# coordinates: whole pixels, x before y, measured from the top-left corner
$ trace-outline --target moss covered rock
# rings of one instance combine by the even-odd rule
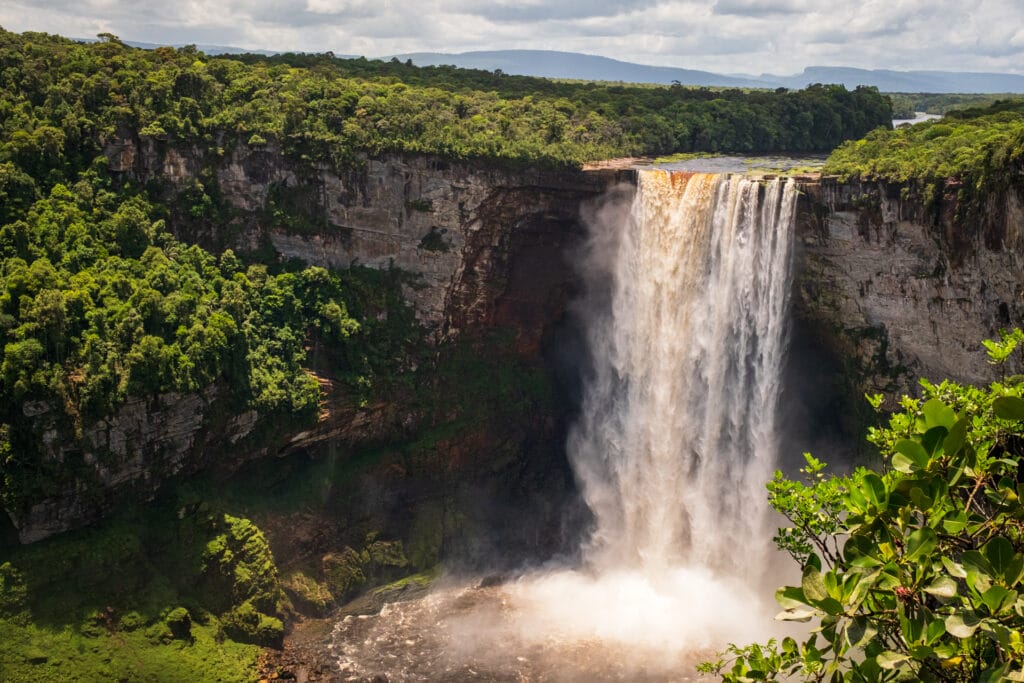
[[[346,547],[340,553],[328,553],[322,557],[322,569],[328,589],[336,601],[340,601],[351,596],[366,583],[366,576],[363,571],[365,563],[361,554],[350,547]]]
[[[297,610],[303,613],[319,616],[325,615],[335,601],[325,581],[318,580],[299,568],[289,573],[282,582],[283,588]]]

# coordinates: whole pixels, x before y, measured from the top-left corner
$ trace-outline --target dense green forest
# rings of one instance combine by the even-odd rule
[[[1018,173],[1024,154],[1024,102],[1017,100],[1002,100],[988,106],[949,111],[944,118],[894,130],[877,128],[862,139],[841,144],[829,157],[823,169],[824,173],[838,175],[841,179],[858,178],[937,185],[950,178],[962,182],[975,194],[983,193],[1013,180]]]
[[[848,92],[841,86],[814,86],[802,91],[759,92],[559,82],[443,67],[419,68],[394,62],[336,59],[328,55],[209,57],[190,49],[159,48],[151,51],[129,48],[110,35],[100,43],[82,44],[43,34],[0,33],[0,114],[5,156],[38,180],[57,170],[88,165],[99,152],[99,141],[121,127],[161,139],[222,144],[278,139],[295,155],[350,164],[358,153],[425,152],[457,158],[482,157],[534,163],[572,163],[608,157],[693,151],[826,151],[891,120],[891,103],[871,87]]]
[[[1004,94],[969,94],[947,93],[940,94],[922,93],[887,93],[893,104],[893,117],[910,119],[915,118],[917,111],[935,115],[942,115],[954,110],[991,105],[1000,100],[1017,99],[1022,99],[1021,95],[1008,93]]]

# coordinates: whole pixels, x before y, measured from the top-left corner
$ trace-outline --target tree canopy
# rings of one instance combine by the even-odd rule
[[[155,138],[221,146],[234,140],[253,144],[276,138],[294,155],[349,164],[359,155],[389,152],[430,153],[452,158],[485,158],[535,164],[569,164],[618,156],[699,151],[717,152],[826,151],[891,120],[891,103],[875,89],[817,85],[798,91],[751,91],[556,81],[445,67],[416,67],[398,62],[337,59],[330,55],[208,56],[190,48],[132,49],[112,37],[97,43],[80,43],[41,33],[16,34],[0,30],[0,162],[7,161],[39,182],[52,174],[87,166],[101,150],[101,142],[121,128]]]
[[[780,529],[774,541],[803,567],[801,585],[781,587],[775,595],[782,609],[779,619],[816,622],[817,626],[803,643],[793,639],[731,648],[721,660],[703,665],[703,670],[721,674],[726,681],[785,680],[870,682],[903,680],[966,681],[1024,680],[1024,487],[1020,463],[1024,452],[1024,376],[1011,376],[984,389],[947,382],[935,385],[922,380],[923,396],[919,399],[903,398],[902,410],[891,417],[888,427],[872,429],[870,439],[880,450],[885,462],[880,472],[861,467],[848,476],[825,476],[823,463],[808,455],[802,482],[777,474],[768,486],[771,505],[789,520],[790,526]],[[987,345],[992,362],[1001,363],[1024,350],[1024,333],[1016,329]]]

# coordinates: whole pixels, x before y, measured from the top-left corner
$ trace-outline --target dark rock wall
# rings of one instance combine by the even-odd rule
[[[581,336],[568,310],[579,283],[571,262],[586,233],[580,209],[620,182],[634,182],[631,171],[556,172],[506,169],[420,157],[387,156],[346,172],[288,158],[271,145],[220,150],[182,149],[126,133],[115,137],[106,146],[111,169],[127,179],[154,184],[171,198],[200,182],[231,208],[223,223],[180,218],[171,225],[180,235],[212,247],[254,251],[270,245],[281,257],[329,267],[397,267],[413,276],[404,292],[437,349],[463,343],[489,362],[540,373],[555,398],[492,413],[478,425],[433,441],[433,453],[417,461],[427,474],[409,475],[409,458],[396,456],[371,470],[375,480],[399,477],[388,519],[400,519],[400,507],[418,498],[437,500],[447,488],[499,528],[509,507],[534,505],[544,519],[537,532],[552,549],[557,517],[532,491],[551,497],[571,495],[572,483],[562,444],[577,396]],[[816,432],[850,432],[858,419],[845,414],[864,392],[884,392],[891,403],[900,392],[914,391],[917,376],[983,383],[996,377],[978,342],[1024,320],[1024,203],[1013,191],[988,199],[987,220],[973,228],[959,220],[954,192],[928,205],[900,187],[804,179],[801,184],[794,292],[794,349],[787,382],[788,419],[799,443],[813,443]],[[444,415],[407,396],[369,406],[352,405],[325,377],[327,403],[315,425],[282,424],[269,416],[226,410],[215,386],[195,396],[166,396],[130,403],[75,438],[49,417],[52,406],[24,406],[38,414],[40,436],[49,457],[73,461],[82,473],[76,485],[24,509],[7,511],[23,543],[98,520],[124,501],[149,499],[167,481],[215,466],[227,474],[251,459],[300,451],[343,458],[368,447],[410,442],[442,423],[460,421],[457,406]],[[305,222],[289,223],[273,215],[274,205],[299,207]],[[499,331],[513,338],[499,350],[493,340]],[[435,391],[461,391],[456,382],[438,385]],[[353,507],[363,497],[349,491]]]

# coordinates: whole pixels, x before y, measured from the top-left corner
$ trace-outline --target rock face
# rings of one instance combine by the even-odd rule
[[[179,192],[216,191],[234,210],[229,224],[204,226],[172,217],[172,226],[186,239],[249,251],[271,244],[283,259],[298,259],[313,265],[341,268],[357,263],[375,268],[399,268],[411,276],[404,292],[434,343],[459,337],[481,337],[498,325],[519,331],[515,350],[532,364],[540,363],[541,338],[565,311],[575,278],[565,258],[584,233],[579,207],[619,180],[618,173],[558,173],[530,170],[512,171],[418,157],[368,160],[364,167],[344,174],[287,160],[275,146],[238,146],[222,155],[196,147],[172,148],[159,141],[123,133],[105,145],[111,170],[135,181],[162,183],[171,205]],[[51,405],[25,405],[26,414],[33,413],[46,460],[72,473],[63,489],[20,509],[7,510],[21,542],[28,543],[95,521],[125,502],[151,499],[167,479],[215,468],[229,473],[251,459],[327,444],[349,451],[414,435],[423,417],[420,406],[397,403],[357,406],[332,390],[329,378],[322,381],[328,400],[315,424],[288,424],[252,411],[232,412],[223,387],[212,387],[191,396],[167,395],[130,401],[105,421],[84,425],[77,436]],[[283,221],[274,213],[293,209],[302,221]]]
[[[272,247],[281,257],[339,269],[356,263],[377,268],[398,268],[411,275],[404,292],[433,343],[476,339],[485,354],[489,330],[512,330],[514,362],[553,375],[583,352],[552,333],[563,321],[577,286],[571,255],[583,238],[582,208],[617,184],[634,182],[631,171],[550,172],[534,169],[513,170],[420,157],[386,156],[346,172],[288,158],[273,144],[212,149],[170,147],[167,143],[123,132],[105,145],[111,170],[134,180],[162,184],[170,203],[189,192],[216,192],[232,210],[224,223],[195,221],[172,210],[172,226],[181,236],[210,247],[252,251]],[[1024,203],[1014,191],[990,199],[985,221],[969,230],[956,216],[955,190],[929,211],[896,187],[804,179],[800,199],[794,309],[802,333],[839,360],[843,392],[882,391],[891,399],[915,388],[916,376],[984,383],[995,377],[978,342],[1024,320]],[[76,471],[73,485],[23,509],[7,511],[24,543],[95,521],[125,501],[151,499],[165,480],[217,466],[228,473],[250,459],[328,443],[348,452],[393,439],[412,439],[423,426],[423,406],[396,402],[361,407],[347,404],[323,379],[328,401],[315,425],[280,425],[267,416],[225,409],[224,388],[212,387],[192,396],[168,395],[130,402],[105,421],[85,426],[75,438],[49,405],[25,404],[25,415],[34,416],[47,459]],[[523,414],[537,440],[535,458],[558,458],[568,406],[559,414]],[[499,430],[483,425],[458,450],[478,441],[491,451]]]
[[[254,147],[238,144],[218,155],[197,147],[177,149],[123,131],[104,146],[112,170],[142,181],[160,180],[179,191],[192,186],[198,177],[215,178],[219,195],[238,212],[230,225],[214,226],[211,234],[193,233],[182,221],[172,227],[204,245],[252,252],[269,245],[285,260],[293,259],[329,268],[346,268],[355,264],[376,268],[397,268],[415,277],[403,291],[420,321],[433,330],[437,339],[459,333],[468,308],[474,309],[469,318],[484,316],[507,279],[495,271],[510,268],[509,256],[521,232],[554,236],[546,251],[559,252],[560,231],[579,237],[579,205],[630,174],[614,171],[581,172],[501,169],[492,164],[452,162],[424,156],[389,156],[366,160],[363,167],[342,172],[324,165],[292,160],[274,143]],[[497,273],[499,282],[481,282]]]
[[[954,186],[948,187],[941,200],[928,208],[903,187],[878,183],[841,184],[829,178],[803,184],[798,230],[797,277],[794,301],[796,314],[844,359],[852,389],[884,393],[890,401],[903,392],[916,393],[917,376],[936,381],[946,378],[972,383],[986,383],[996,379],[998,370],[989,365],[980,341],[1024,321],[1024,214],[1021,197],[1013,190],[991,197],[978,219],[961,219]]]

